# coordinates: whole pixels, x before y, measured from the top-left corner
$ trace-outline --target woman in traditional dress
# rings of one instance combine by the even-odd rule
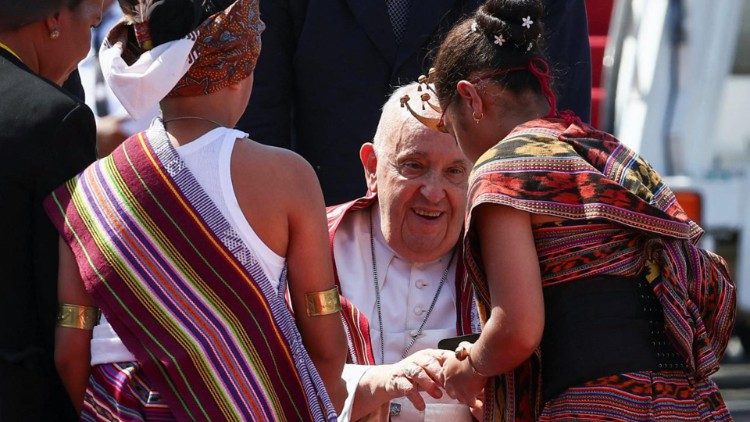
[[[162,114],[148,130],[128,139],[110,155],[55,191],[44,204],[61,235],[58,322],[56,354],[57,367],[83,420],[334,420],[346,394],[341,374],[347,350],[332,271],[322,194],[312,168],[296,154],[253,142],[243,133],[232,129],[248,103],[263,27],[256,0],[219,1],[167,0],[153,1],[121,0],[126,19],[111,30],[100,52],[104,77],[125,108],[137,119],[160,104]],[[288,295],[296,317],[292,316],[285,298],[288,279]],[[104,313],[97,325],[98,309]]]
[[[629,420],[725,420],[730,418],[718,389],[709,376],[717,370],[734,322],[735,291],[722,258],[695,246],[703,231],[684,213],[673,194],[647,162],[610,135],[584,124],[571,113],[558,113],[542,46],[542,7],[537,0],[489,0],[473,16],[453,28],[438,51],[432,80],[444,115],[440,127],[454,135],[467,157],[475,163],[470,179],[465,238],[465,263],[477,293],[484,328],[477,342],[458,351],[444,366],[445,388],[450,395],[472,403],[484,387],[485,419],[525,420],[602,419]]]

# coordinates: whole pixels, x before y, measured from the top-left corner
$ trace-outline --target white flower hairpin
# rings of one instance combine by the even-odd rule
[[[505,42],[505,40],[502,34],[500,34],[494,36],[494,44],[496,44],[499,46],[503,46],[503,45]]]
[[[478,25],[476,21],[474,21],[473,23],[472,21],[471,28],[472,32],[477,32],[478,30]]]
[[[527,27],[525,28],[530,29],[531,25],[534,23],[531,18],[532,17],[528,16],[522,19],[523,21],[522,26]]]

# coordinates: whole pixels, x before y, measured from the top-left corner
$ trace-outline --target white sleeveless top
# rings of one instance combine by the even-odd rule
[[[266,276],[274,288],[278,291],[281,275],[285,265],[285,258],[274,253],[257,235],[248,222],[239,206],[234,190],[230,170],[231,155],[236,140],[247,137],[246,133],[232,129],[220,127],[208,132],[190,143],[176,147],[177,152],[202,188],[246,245],[255,255]],[[135,357],[129,352],[103,315],[100,322],[94,329],[91,344],[91,365],[120,362],[134,361]]]

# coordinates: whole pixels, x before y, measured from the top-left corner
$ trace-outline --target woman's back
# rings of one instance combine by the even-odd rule
[[[325,387],[343,403],[341,372],[346,352],[344,333],[335,305],[324,309],[306,306],[306,296],[330,298],[334,289],[322,195],[311,168],[298,158],[242,139],[244,134],[216,127],[233,127],[248,101],[263,28],[256,0],[236,0],[223,9],[204,10],[217,4],[190,0],[193,8],[174,2],[158,2],[144,12],[141,0],[122,2],[127,20],[113,27],[100,53],[105,79],[131,115],[141,115],[158,104],[164,116],[147,130],[128,139],[107,158],[90,167],[75,180],[58,189],[45,204],[67,244],[61,247],[60,302],[99,307],[135,359],[130,375],[124,374],[114,388],[98,388],[112,378],[113,364],[97,365],[92,383],[87,384],[79,360],[86,355],[80,342],[89,335],[60,328],[57,347],[72,397],[91,415],[149,412],[148,403],[136,400],[131,410],[120,399],[143,374],[149,386],[140,388],[160,393],[172,413],[179,418],[196,418],[321,420],[336,418]],[[294,315],[280,291],[284,262],[286,256],[288,287]],[[322,332],[330,339],[326,343],[314,341]]]
[[[333,282],[333,270],[328,239],[327,221],[321,189],[316,175],[310,164],[294,152],[245,140],[236,142],[231,161],[231,174],[238,202],[247,220],[264,243],[275,253],[286,258],[289,295],[296,322],[307,350],[317,367],[336,408],[341,408],[346,394],[341,378],[341,368],[333,364],[347,351],[338,313],[316,316],[316,312],[310,309],[310,300],[314,292],[331,291],[328,284]],[[337,334],[321,343],[320,335],[324,332]]]
[[[150,414],[154,405],[163,407],[163,403],[143,403],[143,407],[120,407],[124,403],[112,397],[127,397],[133,382],[147,382],[138,388],[164,400],[175,417],[207,416],[308,419],[330,418],[332,412],[323,386],[284,299],[268,277],[260,259],[215,204],[208,191],[200,183],[173,146],[159,121],[147,131],[127,140],[107,158],[88,168],[75,180],[58,189],[46,203],[52,219],[78,259],[80,275],[69,272],[71,256],[63,253],[65,297],[71,297],[82,285],[104,312],[108,321],[135,359],[124,373],[115,362],[95,366],[89,390],[95,402],[85,401],[83,412],[89,416],[124,412]],[[292,300],[305,290],[304,278],[296,274],[289,283]],[[320,219],[321,244],[326,244],[325,220]],[[269,371],[286,375],[267,378]],[[325,248],[319,248],[319,256],[328,257]],[[92,403],[111,403],[106,409]],[[229,139],[236,140],[236,134],[229,132]],[[283,408],[277,403],[295,403]],[[247,395],[256,390],[264,393]]]
[[[245,154],[257,155],[260,151],[249,150],[241,144],[252,142],[246,139],[247,133],[221,127],[213,129],[192,142],[180,146],[175,149],[195,178],[248,248],[254,252],[270,282],[277,288],[284,268],[286,247],[278,248],[289,240],[286,234],[286,216],[282,209],[266,205],[281,202],[264,196],[274,192],[283,195],[286,191],[276,189],[265,192],[258,188],[273,182],[261,177],[270,172],[265,169],[256,171],[237,162],[252,160],[252,157],[241,157]],[[244,180],[262,179],[250,187]],[[268,246],[270,241],[281,253],[277,253]],[[259,237],[256,227],[259,227],[266,241]],[[233,178],[231,167],[239,167]],[[269,170],[279,166],[272,161]],[[239,203],[240,198],[245,205],[241,207]],[[256,204],[264,204],[267,206],[253,206]],[[250,224],[251,217],[254,224]]]
[[[543,420],[577,417],[592,418],[630,414],[633,418],[722,420],[729,416],[714,383],[707,377],[716,370],[731,330],[734,290],[722,260],[694,245],[702,230],[687,218],[655,171],[641,158],[611,136],[582,124],[561,119],[539,119],[520,125],[494,147],[481,156],[471,175],[470,205],[501,204],[529,213],[544,291],[545,329],[541,347],[541,380],[544,408],[539,417]],[[489,297],[488,277],[481,271],[487,259],[477,241],[467,243],[469,273],[481,297]],[[482,235],[474,218],[467,221],[468,240]],[[584,398],[607,397],[606,406]],[[515,371],[534,367],[528,362]],[[695,341],[697,335],[706,341]]]

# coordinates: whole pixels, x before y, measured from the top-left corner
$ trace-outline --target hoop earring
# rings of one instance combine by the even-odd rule
[[[484,116],[483,112],[477,113],[475,110],[472,114],[472,117],[477,125]]]
[[[58,39],[60,35],[60,30],[57,28],[55,28],[51,30],[49,35],[50,37],[50,39]]]

